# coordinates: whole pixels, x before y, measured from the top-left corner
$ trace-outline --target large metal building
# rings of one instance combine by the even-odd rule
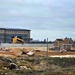
[[[11,43],[12,41],[12,37],[17,36],[21,37],[25,42],[30,42],[31,40],[30,35],[30,31],[32,30],[24,29],[20,29],[8,28],[0,28],[0,42],[5,43]]]

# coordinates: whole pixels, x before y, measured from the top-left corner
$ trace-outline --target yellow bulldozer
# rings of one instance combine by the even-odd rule
[[[23,39],[19,38],[16,36],[17,37],[12,37],[12,42],[13,44],[17,43],[21,43],[24,44],[25,42]]]

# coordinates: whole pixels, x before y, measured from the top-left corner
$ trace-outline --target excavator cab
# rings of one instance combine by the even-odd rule
[[[14,37],[12,37],[12,43],[20,43],[24,44],[25,43],[24,40],[16,36]]]

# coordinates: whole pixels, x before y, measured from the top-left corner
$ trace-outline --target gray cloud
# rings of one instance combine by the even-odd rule
[[[49,33],[50,31],[53,33],[56,33],[51,31],[53,31],[56,30],[57,34],[56,38],[58,35],[59,34],[63,33],[62,34],[63,37],[64,35],[64,32],[62,31],[70,31],[74,32],[75,30],[75,0],[0,0],[0,27],[9,27],[16,28],[14,27],[23,28],[31,29],[33,31],[38,30],[36,31],[45,30],[46,32],[45,35],[47,35],[46,33]],[[74,36],[73,34],[67,33],[65,35],[70,36]],[[35,34],[34,32],[31,33]],[[54,34],[53,35],[55,38]],[[60,33],[58,32],[61,32],[61,33]]]

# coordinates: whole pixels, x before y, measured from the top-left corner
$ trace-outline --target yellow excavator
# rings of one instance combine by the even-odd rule
[[[25,42],[23,39],[19,38],[17,36],[12,38],[12,42],[13,44],[17,43],[21,43],[24,44]]]

